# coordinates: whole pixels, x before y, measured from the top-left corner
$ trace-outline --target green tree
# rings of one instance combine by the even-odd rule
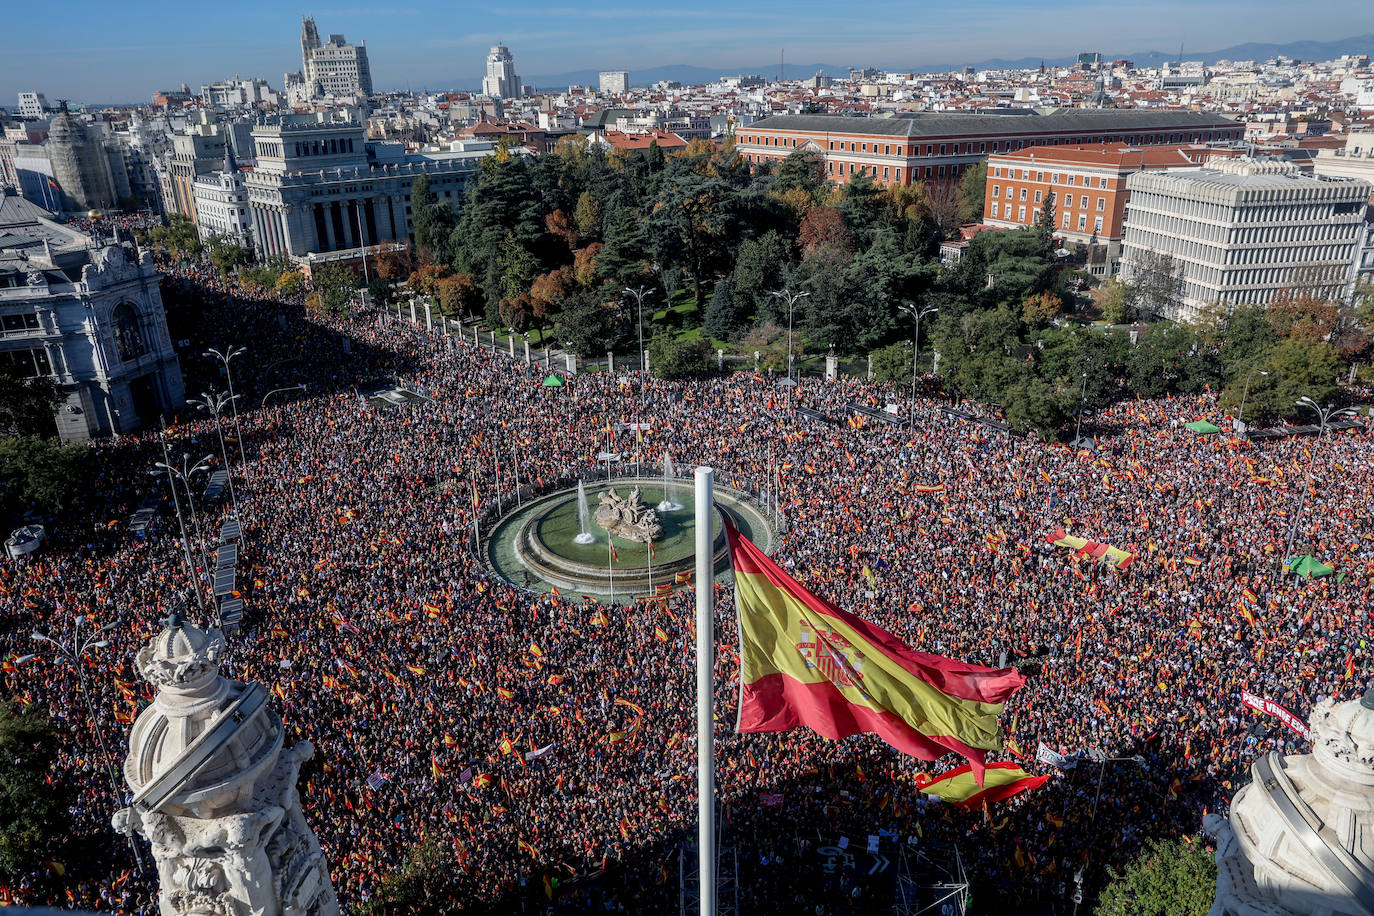
[[[1222,367],[1228,378],[1233,380],[1240,373],[1241,367],[1248,367],[1261,358],[1265,352],[1278,341],[1279,337],[1273,326],[1268,320],[1264,305],[1245,305],[1236,307],[1225,319],[1220,330],[1221,340],[1219,356]]]
[[[1171,392],[1194,392],[1203,390],[1205,385],[1218,385],[1220,373],[1213,351],[1203,346],[1197,333],[1189,327],[1166,321],[1154,324],[1141,335],[1135,347],[1129,351],[1127,365],[1130,391],[1141,397],[1152,398]]]
[[[909,385],[912,381],[913,361],[911,344],[898,342],[875,350],[872,354],[872,368],[874,380],[881,383],[901,383]]]
[[[1113,325],[1123,325],[1131,321],[1134,309],[1134,291],[1130,284],[1119,277],[1111,277],[1098,289],[1096,298],[1104,320]]]
[[[1333,348],[1325,342],[1301,338],[1289,338],[1271,346],[1253,366],[1268,371],[1268,376],[1252,375],[1241,366],[1222,395],[1221,404],[1229,409],[1237,406],[1244,393],[1246,378],[1251,378],[1245,413],[1247,418],[1294,418],[1302,413],[1295,403],[1300,397],[1306,396],[1325,404],[1337,393],[1336,379],[1345,365]]]
[[[364,916],[388,916],[395,913],[436,914],[447,911],[442,901],[449,897],[444,878],[461,867],[443,845],[431,838],[411,849],[401,866],[379,882],[370,899],[358,907],[358,912]]]
[[[174,214],[169,217],[167,225],[154,228],[149,235],[153,243],[163,248],[175,257],[182,259],[198,259],[204,248],[194,222],[188,217],[178,214]]]
[[[212,264],[219,270],[221,278],[226,281],[236,268],[245,267],[251,264],[253,259],[252,251],[238,244],[234,239],[220,235],[213,235],[203,243]]]
[[[660,264],[680,269],[691,280],[696,307],[701,311],[705,304],[704,284],[728,261],[727,252],[736,230],[736,192],[724,179],[699,175],[680,163],[683,159],[676,158],[665,173],[649,221],[656,255]]]
[[[1096,910],[1097,916],[1205,916],[1212,906],[1217,878],[1217,870],[1213,855],[1200,843],[1182,839],[1154,839],[1129,863],[1120,875],[1113,873],[1113,879],[1103,890]]]
[[[1049,191],[1043,202],[1038,216],[1036,220],[1036,228],[1044,240],[1046,245],[1052,245],[1052,238],[1056,229],[1055,221],[1056,213],[1054,191]]]
[[[708,341],[699,338],[694,340],[664,336],[653,339],[649,346],[649,361],[655,376],[668,381],[705,375],[711,371],[714,353]]]
[[[78,445],[64,446],[53,440],[27,435],[0,439],[0,517],[17,524],[34,514],[49,516],[60,514],[74,507],[91,486],[89,448]]]
[[[824,199],[829,190],[829,183],[825,176],[825,168],[823,156],[817,151],[798,149],[787,156],[779,164],[773,178],[773,188],[781,193],[796,188],[800,189],[816,203]]]
[[[58,739],[43,707],[38,704],[21,706],[6,700],[0,702],[0,875],[18,876],[37,868],[40,859],[69,833],[68,809],[72,794],[68,782],[51,780],[51,772],[59,753]]]
[[[555,320],[554,327],[555,339],[569,347],[580,357],[587,358],[603,356],[608,350],[613,350],[624,339],[626,323],[615,302],[603,303],[595,291],[583,290],[572,293],[565,301]]]
[[[777,300],[770,295],[784,285],[784,276],[794,257],[790,243],[777,230],[769,230],[757,239],[746,239],[738,246],[732,278],[732,292],[735,300],[745,314],[777,318]]]
[[[747,324],[747,315],[734,295],[732,282],[727,278],[718,282],[704,316],[703,327],[707,334],[715,339],[728,340],[734,338]]]
[[[1136,293],[1135,302],[1137,308],[1148,315],[1156,317],[1173,317],[1178,311],[1178,270],[1170,254],[1146,251],[1131,278],[1131,283]]]
[[[428,176],[422,175],[415,179],[411,188],[411,212],[416,246],[423,250],[438,251],[443,248],[455,224],[453,211],[448,202],[438,199],[430,189]]]
[[[56,432],[54,412],[65,399],[52,376],[26,377],[13,362],[6,361],[0,364],[0,437],[21,436],[47,436]]]
[[[348,269],[339,265],[325,264],[311,269],[311,284],[315,294],[319,297],[318,302],[320,308],[327,313],[339,316],[346,314],[350,302],[358,285],[356,276]]]
[[[583,191],[578,198],[574,214],[574,224],[579,235],[583,238],[588,240],[599,239],[601,234],[602,216],[602,208],[599,200],[589,191]]]
[[[965,170],[960,178],[958,195],[959,209],[959,218],[962,223],[974,223],[983,220],[986,189],[987,167],[985,159]]]

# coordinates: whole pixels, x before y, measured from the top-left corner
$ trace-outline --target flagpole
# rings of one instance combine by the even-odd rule
[[[713,616],[714,582],[713,527],[714,516],[713,493],[714,470],[708,467],[697,467],[695,471],[696,604],[697,704],[697,754],[699,813],[699,891],[701,916],[716,916],[715,861],[716,857],[714,797],[713,666],[714,633]]]

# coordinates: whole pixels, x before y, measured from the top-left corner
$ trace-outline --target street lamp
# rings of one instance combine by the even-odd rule
[[[212,348],[207,350],[203,355],[214,357],[221,361],[224,367],[232,406],[235,429],[238,440],[242,468],[246,474],[246,456],[239,417],[237,410],[231,369],[230,365],[233,359],[246,353],[246,347],[241,346],[236,348],[226,348],[225,352]]]
[[[195,512],[193,495],[190,486],[190,477],[197,473],[208,468],[212,456],[207,456],[191,468],[188,454],[183,454],[182,468],[178,468],[170,463],[171,459],[164,440],[163,444],[164,462],[155,462],[155,467],[160,469],[152,474],[166,474],[173,496],[181,533],[187,572],[195,593],[199,607],[204,611],[205,607],[194,561],[190,549],[190,543],[181,509],[176,487],[176,479],[180,479],[186,491],[189,509],[192,515],[193,528],[197,533],[197,540],[203,543],[203,538],[199,531],[198,517]]]
[[[87,710],[89,724],[96,737],[116,807],[121,807],[121,799],[113,760],[101,729],[98,724],[86,681],[87,655],[110,644],[104,635],[114,628],[114,623],[83,631],[83,625],[94,627],[85,616],[77,615],[75,619],[73,633],[68,641],[63,642],[35,629],[31,634],[33,641],[50,646],[57,658],[69,666],[77,674],[79,691]],[[131,834],[128,838],[140,875],[145,870],[140,852]]]
[[[1073,444],[1075,448],[1080,447],[1082,414],[1085,406],[1086,384],[1087,372],[1082,372],[1081,377],[1080,405],[1077,412],[1076,429],[1075,436]]]
[[[793,351],[792,346],[792,336],[793,312],[796,302],[810,295],[808,291],[791,292],[788,287],[780,291],[775,291],[770,294],[786,302],[788,309],[788,331],[787,356],[788,378],[792,378]]]
[[[644,297],[652,291],[650,287],[641,286],[637,289],[624,288],[624,292],[635,297],[638,308],[637,324],[639,355],[639,367],[641,383],[641,401],[644,393],[644,353],[642,319],[642,310]]]
[[[266,402],[272,395],[283,392],[294,390],[299,390],[303,391],[307,390],[307,386],[301,382],[290,386],[274,389],[265,394],[260,404],[260,409],[265,409]]]
[[[1343,408],[1337,409],[1332,405],[1328,405],[1324,408],[1310,397],[1304,395],[1295,402],[1297,406],[1316,412],[1319,421],[1317,438],[1310,453],[1303,484],[1300,493],[1300,502],[1291,525],[1283,562],[1287,562],[1292,556],[1293,544],[1301,517],[1305,507],[1315,459],[1320,446],[1323,432],[1332,420],[1345,416],[1355,415],[1357,411],[1353,408]]]
[[[1267,377],[1270,373],[1265,370],[1260,370],[1254,367],[1247,375],[1239,410],[1238,412],[1237,421],[1243,425],[1244,423],[1244,410],[1252,377],[1256,373]],[[1248,426],[1246,432],[1248,439]]]
[[[221,416],[226,406],[230,406],[237,396],[213,392],[203,393],[200,400],[188,399],[187,403],[197,406],[209,413],[214,418],[226,474],[227,484],[235,517],[240,518],[232,476],[222,431]]]
[[[916,409],[916,401],[919,349],[919,332],[921,319],[932,314],[938,314],[938,307],[930,306],[923,309],[916,305],[910,303],[898,305],[900,310],[912,316],[914,325],[913,354],[913,372],[911,402],[911,425],[914,429]]]

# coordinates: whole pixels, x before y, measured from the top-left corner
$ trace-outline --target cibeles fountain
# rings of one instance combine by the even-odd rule
[[[218,673],[226,643],[218,630],[203,631],[171,612],[163,629],[136,654],[139,675],[157,688],[156,698],[136,719],[124,768],[133,803],[114,814],[114,827],[124,835],[136,831],[150,841],[159,876],[161,916],[332,916],[340,911],[320,845],[304,818],[296,785],[301,764],[314,754],[309,741],[285,750],[283,722],[267,703],[267,692],[261,684],[230,681]]]
[[[1229,820],[1214,814],[1205,819],[1204,828],[1217,839],[1218,882],[1215,903],[1208,916],[1374,916],[1374,690],[1372,686],[1361,699],[1338,703],[1330,699],[1320,702],[1311,714],[1312,754],[1283,757],[1274,752],[1252,764],[1253,781],[1236,793],[1231,805]]]
[[[575,594],[624,600],[658,594],[689,582],[695,566],[695,517],[691,497],[690,483],[677,480],[670,458],[665,455],[663,477],[638,475],[576,482],[576,486],[536,495],[495,521],[486,535],[481,554],[489,569],[517,586],[537,591],[557,589]],[[735,487],[720,474],[714,489],[713,549],[718,573],[728,570],[728,551],[720,516],[727,516],[753,542],[770,552],[776,540],[776,523],[766,508],[749,492]]]

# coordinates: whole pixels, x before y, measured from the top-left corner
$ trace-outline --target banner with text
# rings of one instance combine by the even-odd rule
[[[1311,733],[1305,722],[1286,708],[1270,700],[1247,692],[1242,692],[1242,700],[1245,706],[1260,712],[1276,717],[1286,725],[1306,740],[1311,740]]]

